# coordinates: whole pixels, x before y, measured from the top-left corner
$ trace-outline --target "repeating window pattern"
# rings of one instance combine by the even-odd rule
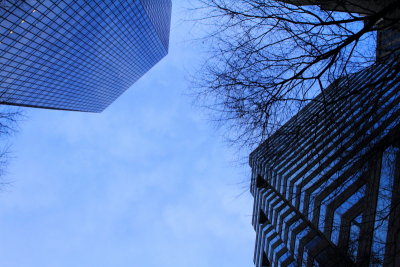
[[[143,6],[155,28],[158,34],[161,41],[166,49],[168,50],[169,42],[170,18],[170,12],[165,12],[171,9],[172,4],[170,0],[156,0],[158,1],[150,0],[140,0]]]
[[[368,69],[335,82],[313,101],[306,106],[294,117],[270,138],[250,154],[250,162],[253,172],[251,191],[254,197],[253,223],[257,234],[254,260],[257,267],[262,266],[266,256],[269,266],[396,266],[400,264],[398,253],[392,245],[398,243],[396,232],[400,231],[398,223],[400,196],[399,190],[400,152],[399,144],[400,114],[400,75],[386,65],[378,64]],[[383,75],[389,76],[394,74],[394,78],[381,83],[374,83]]]
[[[145,4],[151,0],[115,1],[95,0],[7,0],[0,8],[0,103],[5,104],[80,111],[99,112],[103,110],[161,59],[167,54],[171,7],[171,0],[152,0],[152,5]]]

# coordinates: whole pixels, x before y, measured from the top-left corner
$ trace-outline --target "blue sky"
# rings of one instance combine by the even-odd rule
[[[185,77],[200,59],[197,49],[189,42],[191,26],[181,20],[185,12],[180,5],[186,1],[174,1],[169,55],[151,70],[101,114],[56,111],[35,109],[25,109],[26,119],[20,123],[19,132],[10,138],[12,155],[5,179],[11,182],[0,194],[0,266],[26,267],[93,266],[195,267],[252,266],[253,249],[255,234],[251,226],[252,199],[248,190],[249,168],[235,164],[235,151],[229,148],[201,111],[191,105],[192,99],[186,95],[189,85]]]

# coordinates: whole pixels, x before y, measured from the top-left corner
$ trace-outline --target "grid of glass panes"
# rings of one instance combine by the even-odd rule
[[[162,58],[167,54],[167,49],[163,44],[152,22],[140,1],[109,1],[93,0],[89,1],[73,0],[46,0],[42,1],[30,0],[26,1],[9,0],[8,5],[1,6],[0,37],[0,103],[7,104],[82,111],[99,112],[103,110]],[[170,9],[163,12],[159,16],[165,16],[169,26]]]
[[[170,26],[171,12],[168,10],[171,10],[172,4],[170,0],[140,0],[144,8],[148,14],[150,19],[154,26],[162,42],[166,49],[168,49],[169,43],[169,34]]]

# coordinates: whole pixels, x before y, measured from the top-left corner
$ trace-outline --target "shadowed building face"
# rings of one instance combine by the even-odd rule
[[[400,108],[398,104],[400,100],[400,76],[397,71],[393,81],[365,87],[382,75],[388,75],[393,71],[385,65],[378,64],[351,76],[342,79],[333,84],[265,142],[250,154],[250,164],[253,172],[251,191],[255,199],[253,225],[257,233],[255,256],[254,260],[256,267],[273,266],[372,266],[399,266],[400,259],[398,246],[399,242],[400,190],[399,191],[400,159]],[[354,88],[360,88],[360,93],[347,95]]]
[[[362,13],[360,17],[376,15],[379,19],[374,25],[377,31],[377,63],[357,73],[341,76],[254,151],[250,154],[250,164],[252,171],[251,192],[254,196],[253,225],[257,234],[254,261],[256,267],[279,266],[400,266],[399,240],[400,196],[400,105],[400,76],[398,67],[393,63],[399,60],[399,4],[393,0],[375,1],[348,0],[344,1],[316,0],[284,0],[280,2],[298,5],[317,5],[326,10]],[[389,7],[394,9],[380,13]]]
[[[8,0],[0,2],[1,21],[0,26],[0,103],[4,104],[44,108],[93,112],[101,112],[168,53],[171,6],[171,0],[155,0],[113,1],[93,0],[89,1],[65,0],[26,1]]]

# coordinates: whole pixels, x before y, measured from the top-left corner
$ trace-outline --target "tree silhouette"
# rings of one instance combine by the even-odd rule
[[[196,9],[200,20],[207,24],[210,31],[204,40],[211,44],[211,56],[197,75],[194,82],[198,100],[213,111],[217,121],[228,127],[231,140],[236,144],[254,146],[267,138],[317,95],[322,93],[331,84],[340,79],[344,79],[376,63],[386,64],[395,71],[381,77],[372,84],[365,84],[366,88],[393,79],[400,69],[398,58],[400,51],[399,42],[391,39],[400,31],[400,1],[376,1],[342,0],[338,1],[288,0],[283,1],[267,0],[198,0],[201,4],[201,8]],[[359,93],[365,88],[358,88],[341,97]],[[340,100],[335,98],[325,101],[327,105]]]

